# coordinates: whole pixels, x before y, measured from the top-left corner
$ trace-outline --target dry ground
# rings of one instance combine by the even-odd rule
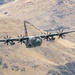
[[[8,47],[6,44],[0,43],[0,57],[2,57],[2,65],[0,65],[0,75],[35,75],[54,75],[52,74],[59,75],[65,75],[63,74],[74,75],[75,73],[75,38],[75,33],[71,33],[71,34],[66,35],[65,39],[58,39],[58,37],[55,38],[57,39],[53,42],[48,42],[45,40],[43,40],[43,42],[41,46],[40,47],[32,48],[26,48],[24,44],[20,45],[22,44],[15,42],[17,43],[13,46],[9,45]],[[62,13],[67,15],[68,11],[69,13],[69,9],[70,9],[74,12],[74,10],[72,10],[74,6],[72,3],[72,5],[64,0],[64,4],[60,5],[60,6],[64,8],[61,10],[58,4],[57,6],[57,1],[55,0],[47,0],[49,1],[43,0],[16,0],[16,1],[3,5],[0,6],[0,39],[4,39],[3,37],[8,35],[12,37],[13,38],[17,38],[17,36],[21,34],[24,35],[23,19],[31,22],[31,23],[35,25],[33,27],[31,24],[27,24],[28,31],[29,35],[34,35],[38,34],[38,35],[43,33],[43,31],[42,29],[48,28],[54,26],[58,24],[62,24],[63,26],[65,25],[70,27],[74,26],[74,19],[75,21],[74,13],[68,14],[70,15],[68,16],[63,17],[65,18],[56,17],[59,16],[57,13],[53,13],[57,11],[56,10],[60,11],[64,10],[65,9],[64,13]],[[7,70],[2,68],[4,63],[6,63],[8,66]],[[40,30],[36,29],[39,28],[40,28]],[[55,6],[55,8],[52,7]],[[7,12],[7,14],[4,13]],[[25,71],[22,70],[25,69]],[[68,8],[65,7],[67,6]],[[59,10],[58,8],[59,7]],[[12,70],[13,69],[15,70]]]

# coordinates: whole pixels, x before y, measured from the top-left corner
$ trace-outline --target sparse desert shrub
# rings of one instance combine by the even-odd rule
[[[19,66],[12,66],[12,70],[19,71]]]
[[[21,70],[22,72],[25,71],[25,68],[22,68]]]
[[[5,63],[4,63],[2,68],[3,68],[7,69],[8,67],[9,66]]]

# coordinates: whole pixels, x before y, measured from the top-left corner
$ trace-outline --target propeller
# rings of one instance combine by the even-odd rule
[[[9,44],[10,42],[10,38],[12,37],[8,37],[8,34],[5,38],[4,36],[5,40],[4,44],[10,45]]]
[[[57,32],[59,36],[58,39],[61,38],[63,39],[65,36],[66,35],[62,34],[63,30],[61,32],[59,29],[59,32]]]
[[[24,36],[22,36],[22,33],[19,37],[18,35],[19,40],[18,43],[22,43],[20,44],[24,43],[24,39],[23,41]]]
[[[49,36],[51,33],[48,33],[48,30],[47,33],[43,33],[45,34],[45,38],[43,39],[46,39],[48,42]]]

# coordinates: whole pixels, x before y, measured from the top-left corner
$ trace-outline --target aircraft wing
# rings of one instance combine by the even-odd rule
[[[70,33],[75,32],[75,31],[67,31],[69,32],[64,32],[52,34],[47,35],[50,36],[58,36],[60,33],[61,35]]]
[[[75,32],[75,31],[70,31],[66,32],[56,33],[45,35],[40,35],[41,38],[44,38],[48,36],[48,37],[55,36],[59,36],[59,34],[62,35],[70,33]]]
[[[12,41],[16,41],[23,40],[21,41],[29,39],[29,37],[24,37],[22,38],[12,38],[8,39],[0,40],[0,42]]]

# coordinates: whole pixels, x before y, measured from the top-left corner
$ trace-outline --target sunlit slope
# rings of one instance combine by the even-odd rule
[[[70,75],[74,75],[75,73],[75,33],[71,33],[71,34],[66,35],[65,39],[58,39],[58,37],[54,37],[57,39],[53,42],[48,42],[45,40],[43,40],[43,42],[41,46],[40,47],[32,48],[26,48],[24,44],[20,45],[22,44],[15,42],[17,43],[13,46],[9,45],[8,47],[6,44],[2,43],[0,43],[0,58],[2,58],[2,63],[0,66],[0,75],[36,75],[66,75],[64,74]],[[8,36],[14,38],[18,38],[17,36],[22,34],[23,36],[24,34],[24,27],[23,20],[26,20],[32,23],[33,24],[27,24],[28,32],[29,35],[40,35],[45,32],[42,29],[46,29],[54,27],[57,25],[69,26],[70,27],[74,28],[75,20],[75,1],[73,0],[15,0],[15,1],[2,5],[0,5],[0,39],[4,39],[4,36],[10,35]],[[3,68],[5,69],[2,68],[4,64],[5,63],[6,63],[8,67],[7,69]],[[38,29],[39,27],[40,29]],[[34,27],[35,26],[37,27]]]
[[[22,73],[22,75],[26,74],[27,75],[31,74],[35,75],[40,74],[38,73],[42,74],[45,74],[47,72],[46,67],[47,69],[47,65],[49,65],[49,67],[53,65],[57,65],[57,64],[49,60],[44,56],[43,52],[39,50],[38,52],[37,49],[38,48],[35,48],[27,49],[24,44],[22,45],[18,43],[15,44],[17,45],[11,46],[12,45],[7,46],[2,43],[0,43],[0,57],[4,58],[3,59],[3,63],[1,64],[6,63],[7,63],[8,67],[8,69],[2,69],[2,65],[0,66],[1,70],[3,73],[4,74],[9,75],[7,74],[14,75],[12,74],[17,75],[15,74],[21,75]],[[3,37],[7,35],[9,35],[9,36],[17,38],[18,35],[22,34],[24,35],[23,21],[20,21],[1,18],[0,21],[0,30],[1,36],[0,34],[1,39],[5,39]],[[34,27],[30,26],[27,26],[29,31],[30,31],[32,32],[28,34],[30,34],[34,32],[32,31],[34,30],[30,30],[30,27],[33,29],[34,29],[35,33],[39,33],[40,35],[40,31],[36,30]],[[14,66],[19,66],[19,71],[12,70],[13,65]],[[20,71],[22,70],[20,69],[25,68],[25,72]],[[43,70],[45,72],[43,72],[39,70]],[[35,70],[36,67],[36,72]],[[36,73],[37,71],[37,74]]]
[[[63,65],[67,63],[75,61],[75,43],[74,43],[75,41],[72,42],[72,41],[73,40],[75,36],[74,35],[75,33],[73,33],[69,35],[71,36],[73,35],[73,37],[70,37],[72,38],[66,36],[65,38],[67,38],[72,39],[71,41],[67,39],[58,39],[58,37],[55,38],[57,39],[53,42],[48,42],[45,40],[43,40],[43,42],[41,46],[40,47],[32,48],[26,48],[24,44],[20,45],[22,44],[15,42],[17,43],[13,46],[9,45],[8,47],[6,44],[2,43],[0,43],[0,58],[1,56],[3,60],[2,61],[2,65],[0,65],[1,72],[0,70],[0,72],[4,74],[5,75],[9,75],[7,74],[14,75],[12,74],[17,75],[15,74],[22,75],[30,75],[28,74],[37,75],[46,75],[48,71],[48,70],[52,70],[59,71],[54,67],[61,65]],[[18,20],[10,18],[11,19],[5,18],[0,18],[0,39],[4,39],[3,37],[8,35],[12,37],[13,38],[18,38],[17,36],[21,34],[24,35],[24,27],[23,20]],[[29,24],[27,24],[28,32],[29,35],[34,35],[39,34],[37,35],[41,34],[40,30],[39,30],[35,27]],[[8,66],[8,68],[7,69],[3,69],[2,67],[5,62]],[[15,69],[17,68],[13,66],[18,66],[18,70]],[[21,70],[25,68],[25,71]],[[14,67],[14,70],[11,69]]]
[[[9,17],[13,17],[14,18],[26,20],[31,21],[31,23],[34,23],[34,25],[38,26],[43,29],[48,28],[46,29],[53,27],[57,25],[69,26],[72,27],[74,26],[75,18],[75,1],[73,0],[67,0],[69,1],[65,0],[16,0],[12,2],[4,5],[0,6],[0,13]]]

